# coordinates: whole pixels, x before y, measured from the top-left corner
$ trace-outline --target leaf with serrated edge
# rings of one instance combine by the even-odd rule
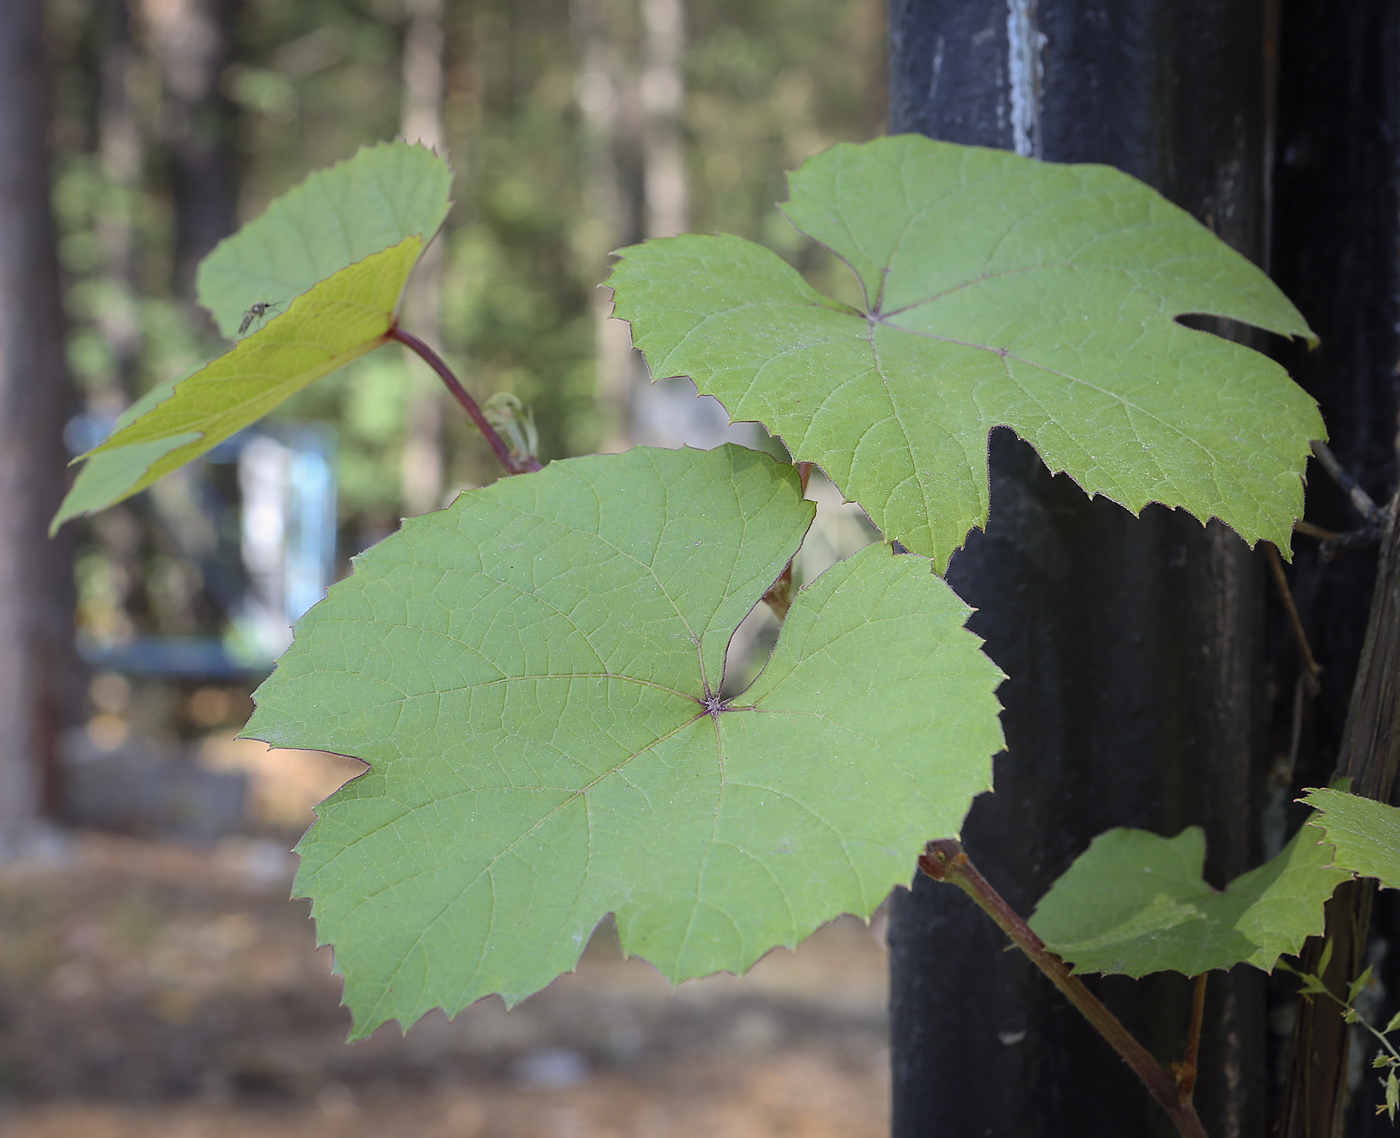
[[[133,495],[248,426],[317,379],[384,344],[393,327],[398,299],[423,245],[412,236],[397,246],[373,255],[325,280],[296,300],[288,310],[225,354],[172,386],[163,399],[125,425],[85,457],[90,464],[107,458],[113,481],[104,489],[78,479],[52,522],[54,528],[76,514],[102,508]]]
[[[733,236],[683,236],[626,248],[608,282],[655,379],[687,374],[737,420],[756,420],[783,439],[796,460],[816,462],[884,533],[943,566],[971,528],[984,525],[988,507],[987,436],[996,425],[1008,425],[1035,447],[1050,468],[1136,512],[1152,501],[1223,520],[1250,542],[1267,537],[1284,550],[1302,505],[1301,478],[1310,443],[1325,431],[1315,405],[1278,364],[1242,345],[1179,325],[1173,317],[1193,313],[1227,317],[1289,336],[1313,337],[1303,319],[1261,271],[1147,186],[1107,166],[1059,165],[907,135],[833,147],[791,175],[787,218],[850,263],[867,300],[860,311],[823,297],[774,253]]]
[[[236,335],[246,312],[258,303],[286,304],[322,280],[414,235],[426,245],[441,226],[450,206],[451,171],[444,160],[422,146],[393,141],[360,149],[352,158],[316,172],[272,202],[264,213],[218,244],[201,263],[197,275],[198,300],[212,314],[225,337]]]
[[[1309,820],[1309,824],[1323,832],[1325,841],[1335,848],[1335,865],[1363,876],[1376,878],[1385,887],[1400,888],[1400,809],[1337,789],[1311,789],[1301,801],[1318,812]]]
[[[1191,976],[1245,962],[1268,972],[1281,954],[1298,953],[1306,937],[1323,932],[1323,904],[1348,873],[1330,866],[1331,850],[1319,844],[1315,833],[1304,827],[1279,854],[1265,864],[1238,877],[1221,893],[1202,880],[1206,841],[1200,827],[1189,827],[1170,840],[1143,830],[1117,829],[1101,834],[1056,882],[1039,904],[1029,924],[1050,948],[1074,965],[1075,971],[1123,974],[1136,977],[1169,969]]]
[[[355,572],[298,623],[295,640],[259,693],[247,734],[277,746],[315,748],[361,757],[371,768],[326,801],[302,845],[297,894],[312,896],[320,939],[333,944],[359,1037],[392,1018],[406,1026],[439,1005],[452,1014],[490,992],[515,1003],[573,967],[600,917],[614,912],[623,950],[649,959],[671,980],[746,967],[775,945],[792,945],[843,911],[867,917],[895,884],[906,882],[927,838],[958,832],[972,797],[990,787],[991,755],[1002,747],[995,689],[1002,676],[962,624],[970,611],[920,559],[874,545],[829,570],[796,596],[766,670],[726,710],[707,713],[704,700],[718,688],[729,638],[795,552],[813,516],[793,468],[731,444],[711,452],[648,450],[571,460],[462,494],[449,509],[418,518],[356,560]]]

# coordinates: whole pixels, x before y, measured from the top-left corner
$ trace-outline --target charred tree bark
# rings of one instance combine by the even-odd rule
[[[1319,350],[1285,349],[1283,360],[1300,383],[1320,401],[1333,451],[1376,501],[1385,504],[1396,487],[1396,360],[1400,353],[1397,253],[1397,161],[1400,157],[1400,14],[1393,5],[1283,0],[1280,43],[1274,275],[1323,339]],[[1391,541],[1383,546],[1379,581],[1375,553],[1350,553],[1324,564],[1314,543],[1299,540],[1290,577],[1310,642],[1324,669],[1319,695],[1305,705],[1288,799],[1303,787],[1325,785],[1334,772],[1352,776],[1356,792],[1389,801],[1392,794],[1395,740],[1386,738],[1396,695],[1396,582],[1400,552]],[[1374,1116],[1380,1088],[1358,1053],[1348,1068],[1348,1028],[1332,1008],[1315,1001],[1300,1004],[1290,1051],[1279,1133],[1285,1138],[1394,1133],[1388,1119]],[[1389,991],[1400,989],[1400,965],[1392,948],[1400,934],[1393,895],[1374,898],[1378,936],[1367,937],[1374,892],[1369,886],[1348,886],[1328,906],[1328,933],[1337,942],[1327,980],[1343,989],[1372,956]],[[1326,529],[1351,530],[1360,521],[1344,494],[1315,466],[1310,477],[1307,518]],[[1294,686],[1288,660],[1274,685],[1281,694]],[[1368,1012],[1383,1022],[1395,1011],[1393,1000]],[[1303,967],[1316,967],[1319,942],[1308,945]]]
[[[1265,590],[1263,563],[1231,531],[1154,506],[1137,518],[1103,499],[1090,501],[1067,477],[1052,477],[1029,447],[1001,428],[991,436],[991,521],[952,561],[948,581],[978,611],[970,623],[1010,678],[1001,690],[1008,750],[996,759],[996,794],[977,800],[963,833],[968,853],[1022,914],[1098,833],[1113,826],[1138,826],[1171,836],[1190,823],[1206,828],[1208,877],[1217,886],[1259,862],[1263,773]],[[1213,4],[1198,0],[1128,0],[1113,4],[1046,0],[896,0],[892,7],[891,129],[1010,149],[1052,160],[1107,162],[1148,181],[1258,263],[1265,261],[1270,135],[1269,12],[1265,3]],[[1118,1058],[959,892],[920,879],[894,902],[891,929],[894,1132],[898,1138],[952,1135],[1083,1136],[1161,1132],[1169,1125]],[[1196,1103],[1214,1138],[1262,1134],[1264,1119],[1264,986],[1262,974],[1242,968],[1211,981]],[[1164,1062],[1182,1058],[1191,999],[1188,980],[1166,974],[1142,982],[1104,979],[1094,989]]]
[[[72,699],[78,672],[74,653],[72,548],[69,541],[49,542],[46,528],[62,497],[66,481],[63,427],[70,411],[71,389],[66,369],[54,229],[50,210],[47,143],[48,97],[40,0],[13,0],[0,6],[0,856],[23,843],[39,815],[56,809],[58,796],[58,736]]]

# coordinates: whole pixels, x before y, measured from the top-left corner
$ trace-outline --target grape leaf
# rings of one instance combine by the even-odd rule
[[[1280,954],[1299,952],[1306,937],[1323,931],[1323,905],[1338,884],[1352,875],[1330,866],[1331,853],[1306,826],[1269,862],[1236,878],[1220,893],[1202,879],[1206,843],[1202,829],[1192,826],[1169,840],[1143,830],[1115,829],[1099,835],[1043,897],[1029,923],[1050,948],[1075,965],[1075,971],[1124,974],[1136,977],[1160,970],[1174,970],[1190,976],[1244,962],[1271,971]]]
[[[445,161],[423,146],[394,142],[362,148],[354,157],[308,176],[302,183],[275,199],[264,213],[221,242],[200,264],[197,277],[198,296],[226,337],[237,335],[246,313],[255,304],[286,304],[321,281],[371,255],[417,235],[425,247],[442,224],[450,206],[451,172]]]
[[[1301,801],[1318,811],[1308,823],[1325,832],[1325,841],[1335,847],[1334,865],[1362,876],[1377,878],[1384,887],[1400,888],[1400,809],[1338,789],[1312,789]]]
[[[320,939],[334,944],[358,1038],[392,1018],[406,1027],[434,1006],[454,1013],[490,992],[516,1002],[574,966],[599,918],[613,911],[624,951],[650,959],[670,980],[745,968],[773,946],[792,944],[842,911],[868,917],[894,884],[907,881],[926,838],[957,833],[973,796],[990,788],[990,756],[1002,747],[994,690],[1002,676],[962,624],[970,610],[930,570],[929,561],[873,546],[830,569],[796,597],[768,665],[748,690],[722,705],[717,696],[729,637],[794,554],[813,516],[792,468],[730,444],[711,452],[648,450],[570,460],[462,494],[451,508],[416,519],[357,559],[355,572],[297,624],[295,641],[261,689],[246,733],[277,746],[319,748],[360,757],[371,769],[328,799],[301,846],[297,894],[312,896]]]
[[[65,522],[81,515],[96,513],[127,497],[150,465],[170,452],[198,437],[195,432],[187,432],[88,457],[50,524],[49,533],[51,538]],[[129,406],[115,422],[113,435],[170,396],[176,384],[185,377],[176,377],[156,385]]]
[[[398,298],[423,246],[418,237],[409,237],[398,245],[375,254],[317,284],[262,329],[239,342],[232,350],[167,388],[158,389],[130,409],[143,408],[86,457],[88,463],[103,463],[88,480],[82,472],[54,517],[51,530],[77,514],[103,508],[136,493],[235,434],[320,377],[384,344],[393,326]]]
[[[733,236],[682,236],[625,248],[608,282],[615,289],[615,315],[628,321],[655,379],[687,374],[737,420],[756,420],[783,438],[795,459],[813,461],[891,537],[943,565],[988,513],[987,436],[992,426],[1008,425],[1033,445],[1051,468],[1135,511],[1154,501],[1223,520],[1250,542],[1266,537],[1285,550],[1303,499],[1301,480],[1310,440],[1324,437],[1316,406],[1278,364],[1244,346],[1174,322],[1180,314],[1209,314],[1243,321],[1281,334],[1314,338],[1302,317],[1261,271],[1147,186],[1111,167],[1058,165],[907,135],[832,147],[791,176],[787,219],[849,262],[866,300],[855,309],[820,295],[774,253]]]

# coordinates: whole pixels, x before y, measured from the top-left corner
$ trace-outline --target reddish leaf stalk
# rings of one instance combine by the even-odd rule
[[[484,415],[473,397],[466,390],[446,363],[431,347],[418,337],[396,325],[388,332],[388,338],[400,342],[415,352],[433,369],[479,430],[507,473],[516,474],[540,470],[542,466],[534,456],[529,456],[522,463],[513,459],[509,447]]]
[[[970,862],[959,843],[951,840],[930,841],[919,861],[919,868],[933,879],[957,885],[987,914],[1071,1002],[1135,1072],[1145,1087],[1171,1118],[1182,1138],[1208,1138],[1190,1099],[1173,1076],[1142,1045],[1068,967],[1059,956],[1051,951]]]
[[[1203,1027],[1206,985],[1209,972],[1204,972],[1196,977],[1193,995],[1193,1006],[1186,1050],[1182,1063],[1173,1065],[1182,1097],[1187,1102],[1191,1101],[1198,1074],[1199,1046]]]

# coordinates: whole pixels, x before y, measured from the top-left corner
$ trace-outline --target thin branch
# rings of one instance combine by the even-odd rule
[[[1383,520],[1382,511],[1365,491],[1356,482],[1349,472],[1344,469],[1326,444],[1319,440],[1313,440],[1311,445],[1314,453],[1328,473],[1343,491],[1347,493],[1354,508],[1373,526],[1379,526]]]
[[[1294,532],[1321,541],[1333,540],[1344,536],[1336,531],[1329,530],[1298,518],[1294,523]]]
[[[1340,553],[1358,549],[1374,548],[1379,545],[1384,533],[1383,526],[1368,524],[1360,529],[1341,534],[1333,538],[1322,541],[1319,547],[1319,554],[1322,562],[1330,562]]]
[[[483,414],[475,400],[465,389],[443,359],[421,339],[396,325],[389,333],[389,338],[399,341],[415,352],[433,369],[479,430],[507,473],[516,474],[541,470],[542,466],[533,455],[521,463],[513,459],[509,447]]]
[[[1072,1003],[1130,1067],[1171,1118],[1182,1138],[1206,1138],[1206,1133],[1188,1095],[1184,1094],[1177,1081],[1120,1022],[1114,1014],[1090,991],[1057,954],[1053,953],[979,872],[955,840],[930,841],[919,861],[920,870],[936,880],[945,881],[962,888]]]
[[[1191,1102],[1199,1068],[1199,1050],[1204,1018],[1205,995],[1208,973],[1204,972],[1196,977],[1193,996],[1192,1015],[1183,1062],[1174,1065],[1181,1097],[1187,1102]]]
[[[1308,679],[1309,689],[1315,695],[1318,687],[1318,678],[1323,670],[1314,657],[1294,601],[1284,569],[1280,553],[1274,543],[1265,541],[1265,546],[1271,570],[1290,623],[1293,635],[1301,656]]]

